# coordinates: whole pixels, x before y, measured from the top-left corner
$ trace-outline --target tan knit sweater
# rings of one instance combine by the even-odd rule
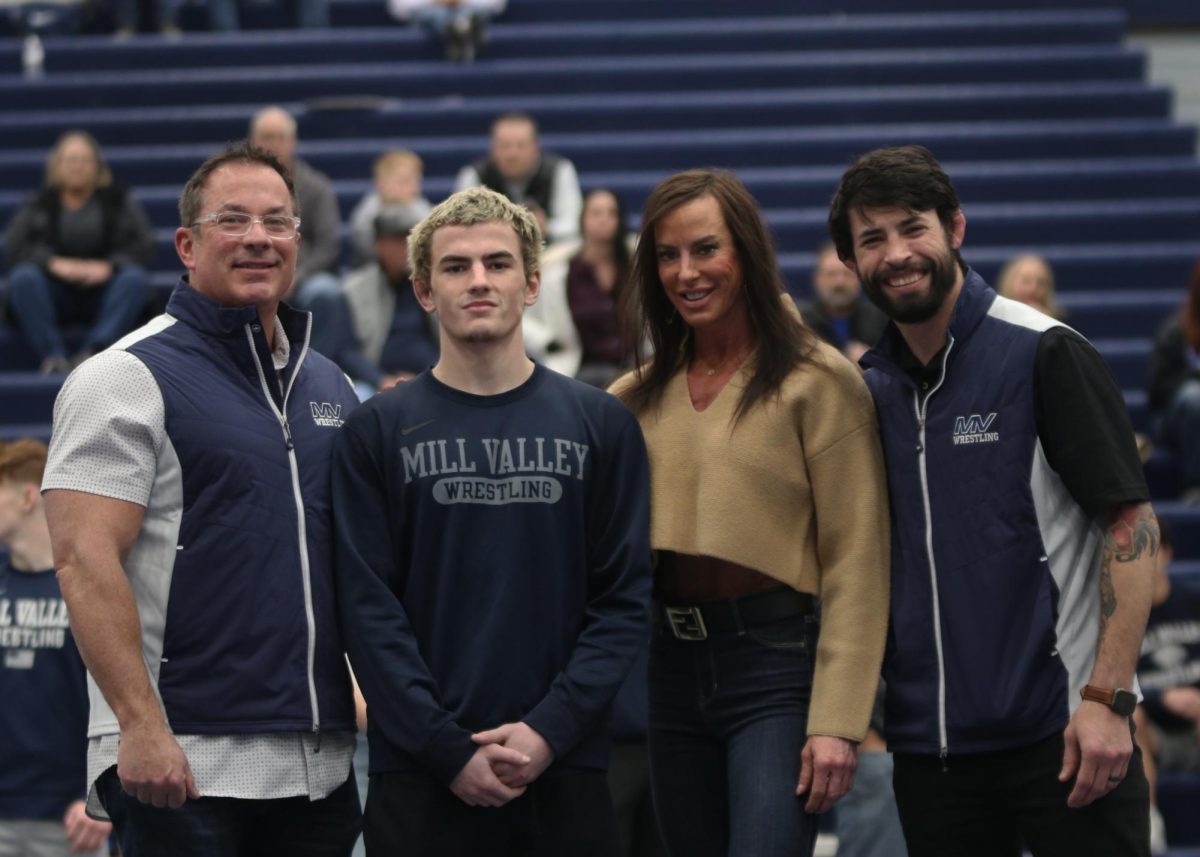
[[[818,342],[811,364],[790,373],[778,398],[759,403],[735,425],[732,421],[742,390],[754,370],[750,359],[703,413],[693,409],[683,368],[672,379],[659,406],[638,415],[650,453],[652,548],[686,554],[712,556],[756,570],[821,599],[821,622],[807,732],[861,740],[865,736],[878,680],[888,621],[890,545],[886,483],[874,407],[858,369],[832,347]],[[612,386],[618,396],[631,385],[632,375],[625,375]]]

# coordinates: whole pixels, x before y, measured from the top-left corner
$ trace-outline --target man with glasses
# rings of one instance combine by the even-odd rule
[[[50,455],[43,486],[54,556],[76,639],[92,680],[88,759],[89,813],[112,818],[124,857],[211,855],[349,855],[361,824],[357,790],[350,772],[355,730],[351,686],[335,621],[330,557],[329,454],[335,432],[357,401],[337,366],[308,348],[310,316],[279,303],[294,277],[301,222],[288,173],[271,154],[243,143],[207,160],[188,181],[181,197],[176,249],[187,271],[163,314],[80,367],[68,380],[56,404]]]

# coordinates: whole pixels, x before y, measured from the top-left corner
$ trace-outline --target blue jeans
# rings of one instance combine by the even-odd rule
[[[836,805],[836,825],[838,840],[837,857],[904,857],[907,853],[893,789],[893,762],[891,754],[886,752],[860,752],[853,788]]]
[[[324,799],[312,801],[305,797],[258,800],[212,797],[189,800],[179,809],[159,808],[142,802],[124,792],[113,765],[97,781],[100,800],[111,817],[122,857],[281,857],[349,857],[361,827],[361,813],[355,777],[352,771],[346,782]]]
[[[59,325],[91,325],[84,340],[84,348],[97,351],[110,345],[135,326],[146,304],[148,289],[146,272],[139,266],[120,267],[106,284],[87,288],[68,283],[48,274],[38,265],[23,262],[10,271],[8,295],[9,306],[27,340],[41,360],[50,357],[66,357],[67,351]]]
[[[1200,380],[1191,379],[1184,382],[1177,390],[1164,416],[1162,427],[1163,438],[1176,450],[1181,459],[1182,481],[1185,490],[1200,487]]]
[[[812,685],[812,663],[818,628],[815,616],[794,616],[766,625],[710,635],[705,641],[680,641],[661,627],[652,639],[649,664],[650,758],[654,803],[667,851],[674,857],[809,857],[817,834],[817,817],[804,812],[804,801],[795,795]]]

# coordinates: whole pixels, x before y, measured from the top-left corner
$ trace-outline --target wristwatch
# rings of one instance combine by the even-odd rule
[[[1103,704],[1122,717],[1131,717],[1137,705],[1137,695],[1129,690],[1121,688],[1109,689],[1087,685],[1081,689],[1080,694],[1083,700],[1089,700]]]

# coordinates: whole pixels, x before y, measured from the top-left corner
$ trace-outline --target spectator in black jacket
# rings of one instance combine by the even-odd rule
[[[1183,485],[1183,499],[1187,502],[1200,503],[1200,264],[1193,274],[1186,299],[1178,312],[1168,319],[1157,335],[1148,368],[1149,406],[1158,421],[1161,439],[1179,455]]]
[[[9,305],[13,316],[40,360],[42,373],[64,372],[93,353],[106,347],[135,326],[147,300],[147,266],[154,252],[152,231],[140,206],[126,191],[115,185],[95,139],[85,131],[75,130],[66,132],[55,145],[47,161],[45,188],[31,195],[11,220],[4,237],[4,251],[9,273]],[[82,345],[70,360],[60,325],[88,325]]]
[[[802,319],[820,338],[840,349],[854,363],[877,341],[889,321],[884,314],[861,296],[861,287],[855,274],[840,260],[833,243],[826,243],[819,250],[811,281],[815,300],[801,309]]]

